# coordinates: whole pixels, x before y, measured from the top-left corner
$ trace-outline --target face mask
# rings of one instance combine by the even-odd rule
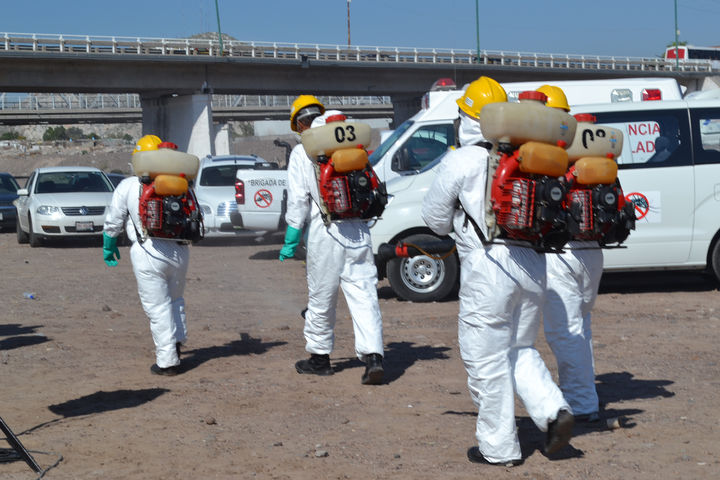
[[[460,119],[460,123],[458,131],[458,139],[461,146],[475,145],[479,142],[486,141],[481,131],[479,121],[465,115],[461,115]]]

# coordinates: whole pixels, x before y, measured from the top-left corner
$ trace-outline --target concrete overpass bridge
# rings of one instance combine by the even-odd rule
[[[540,80],[604,79],[626,77],[668,77],[676,79],[691,91],[704,89],[720,71],[710,62],[677,65],[659,58],[619,57],[514,52],[392,47],[371,47],[269,42],[223,42],[223,50],[215,40],[109,37],[0,33],[0,92],[138,93],[141,99],[143,130],[174,139],[182,148],[197,154],[223,153],[223,140],[215,138],[214,116],[211,100],[211,94],[297,95],[303,93],[343,96],[390,96],[396,123],[418,111],[421,96],[436,79],[447,76],[460,86],[486,74],[502,82]]]

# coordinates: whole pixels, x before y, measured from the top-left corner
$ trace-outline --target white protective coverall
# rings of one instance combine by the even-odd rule
[[[547,297],[543,312],[543,319],[545,336],[557,360],[560,387],[575,415],[585,415],[598,412],[599,404],[595,383],[591,325],[591,311],[596,300],[603,268],[603,254],[597,242],[572,240],[563,248],[564,253],[546,255],[547,263]]]
[[[338,287],[342,288],[353,322],[356,356],[365,362],[365,356],[374,353],[383,355],[382,321],[377,294],[377,272],[372,251],[369,229],[365,220],[356,219],[334,222],[326,226],[322,220],[319,206],[320,198],[315,166],[300,143],[292,150],[288,164],[288,204],[285,219],[289,226],[301,230],[309,214],[310,218],[306,255],[308,289],[309,293],[304,330],[307,352],[314,354],[330,354],[334,346],[334,332]],[[322,125],[315,120],[313,126]]]
[[[104,225],[104,232],[111,237],[118,237],[125,228],[132,245],[130,249],[131,261],[137,282],[139,296],[144,310],[150,321],[150,327],[156,350],[156,362],[159,368],[165,368],[180,364],[176,349],[176,342],[185,342],[187,334],[185,304],[183,297],[189,260],[189,246],[185,243],[170,239],[156,238],[147,238],[142,244],[137,237],[137,232],[141,231],[141,223],[139,213],[140,182],[137,176],[125,178],[116,188]]]
[[[468,385],[473,402],[478,408],[476,435],[480,451],[487,461],[497,463],[522,459],[516,428],[514,408],[514,391],[518,394],[531,418],[541,431],[547,431],[549,422],[554,421],[560,409],[570,409],[534,346],[540,323],[545,291],[545,257],[532,249],[497,240],[495,244],[483,245],[467,215],[471,216],[479,227],[485,231],[484,204],[488,151],[480,146],[467,146],[448,153],[437,168],[441,169],[424,200],[422,214],[427,225],[438,235],[446,235],[454,231],[461,267],[460,306],[458,328],[460,351],[468,376]],[[458,209],[458,200],[464,208]]]

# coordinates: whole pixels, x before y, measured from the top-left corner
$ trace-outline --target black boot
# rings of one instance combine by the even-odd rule
[[[362,384],[369,385],[377,385],[382,383],[384,373],[383,364],[383,356],[375,353],[376,354],[370,354],[366,356],[366,368],[361,380]]]
[[[553,454],[568,445],[571,438],[574,424],[574,417],[570,412],[562,408],[558,413],[556,420],[549,423],[548,428],[545,446],[544,450],[546,454]]]
[[[304,374],[312,374],[324,376],[333,375],[334,373],[329,360],[329,355],[325,354],[311,354],[310,359],[297,361],[295,365],[297,373]]]
[[[150,367],[151,373],[156,375],[167,376],[174,376],[180,373],[180,369],[179,365],[177,366],[172,366],[164,368],[160,367],[156,364],[154,364]]]

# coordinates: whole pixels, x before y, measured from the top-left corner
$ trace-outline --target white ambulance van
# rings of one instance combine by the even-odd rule
[[[410,174],[416,174],[453,145],[455,136],[453,123],[458,117],[458,107],[455,101],[463,94],[465,87],[458,89],[450,79],[439,79],[422,98],[420,111],[402,124],[390,134],[370,156],[370,162],[381,181],[387,182],[394,178]],[[668,78],[624,78],[611,80],[514,82],[502,84],[508,94],[509,101],[516,101],[519,93],[528,90],[534,90],[546,83],[550,83],[563,89],[570,105],[593,103],[628,102],[637,101],[682,99],[681,89],[676,80]]]
[[[439,261],[424,255],[409,258],[395,258],[387,261],[377,256],[379,246],[384,243],[394,244],[400,241],[414,242],[438,238],[424,223],[420,215],[421,204],[436,175],[435,166],[440,162],[437,157],[425,162],[417,170],[397,168],[412,163],[404,161],[408,154],[401,152],[406,144],[411,144],[406,150],[412,153],[415,138],[427,139],[429,132],[448,132],[432,137],[437,141],[450,134],[450,143],[455,138],[452,123],[457,116],[456,100],[463,91],[455,91],[444,99],[445,107],[426,108],[400,127],[377,151],[392,156],[391,162],[375,159],[377,163],[392,166],[392,173],[385,172],[390,200],[381,220],[377,221],[370,230],[380,278],[387,276],[391,287],[399,297],[413,301],[433,301],[443,299],[456,288],[458,283],[459,264],[456,254]],[[689,102],[683,102],[681,89],[674,79],[643,78],[639,79],[507,83],[503,85],[512,101],[522,91],[536,89],[547,82],[563,89],[572,108],[571,113],[594,112],[593,106],[580,107],[579,104],[605,102],[602,107],[619,112],[629,112],[638,109],[649,111],[663,109],[665,105],[686,105],[686,116]],[[623,167],[623,163],[640,162],[644,157],[627,153],[639,150],[654,155],[657,125],[653,123],[645,124],[641,123],[625,126],[626,138],[625,149],[635,142],[634,150],[622,153],[620,178],[624,189],[628,194],[642,186],[631,180],[626,186],[626,170],[642,167]],[[610,268],[635,268],[626,258],[633,258],[633,247],[606,251],[606,265]],[[636,234],[641,240],[645,233],[632,232],[630,241],[635,242]],[[684,214],[686,222],[694,213],[689,208]],[[642,217],[638,223],[638,231],[645,230]],[[629,198],[643,202],[638,195]],[[656,268],[669,268],[674,265],[667,264]],[[693,195],[695,190],[688,190],[685,195]],[[659,258],[655,264],[668,262]],[[652,198],[654,191],[645,189]],[[648,260],[645,266],[649,267],[653,262]]]
[[[720,279],[720,152],[720,88],[684,101],[670,101],[624,104],[590,105],[574,107],[571,113],[592,113],[597,119],[597,123],[612,126],[624,132],[623,152],[618,159],[619,177],[626,198],[635,204],[636,228],[625,243],[626,248],[605,250],[605,270],[706,269]]]

